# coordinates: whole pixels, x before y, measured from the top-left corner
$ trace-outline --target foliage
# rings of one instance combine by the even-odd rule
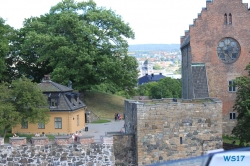
[[[111,10],[97,7],[93,1],[83,2],[76,2],[73,0],[64,0],[50,9],[50,12],[39,17],[32,17],[25,20],[24,27],[19,30],[17,42],[15,44],[16,51],[15,60],[17,69],[20,75],[24,74],[33,78],[37,83],[41,80],[44,74],[50,73],[54,81],[66,85],[70,79],[74,88],[80,91],[87,90],[96,85],[105,84],[106,88],[113,93],[120,90],[130,91],[136,85],[138,73],[136,59],[127,55],[128,44],[125,38],[134,38],[134,34],[129,25],[123,22],[122,18]]]
[[[233,108],[234,111],[237,111],[238,114],[237,119],[237,123],[232,132],[240,141],[240,145],[242,145],[245,143],[249,143],[250,141],[250,96],[250,77],[249,79],[250,73],[250,64],[248,64],[246,68],[246,69],[248,72],[248,76],[245,76],[237,77],[234,83],[237,88],[236,96],[236,100],[234,105]]]
[[[156,70],[161,70],[163,68],[158,64],[157,64],[153,66],[153,69]]]
[[[225,143],[232,144],[234,143],[232,142],[236,142],[234,144],[236,145],[240,145],[240,140],[236,137],[225,135],[223,135],[222,139],[223,137],[223,142]],[[246,146],[247,146],[247,144],[243,145]]]
[[[181,98],[181,84],[179,80],[170,78],[171,77],[168,77],[161,79],[157,82],[152,82],[145,84],[139,86],[137,90],[138,94],[141,96],[149,96],[149,97],[154,99],[169,98]]]
[[[178,65],[178,69],[173,73],[177,74],[181,74],[181,67],[182,66]]]
[[[49,118],[49,114],[46,112],[49,112],[49,108],[47,106],[47,98],[43,94],[38,88],[36,84],[32,83],[28,78],[22,77],[19,79],[12,81],[11,85],[5,83],[1,83],[0,86],[0,125],[3,131],[3,135],[5,136],[8,129],[22,123],[23,119],[29,123],[44,123],[48,122]]]
[[[6,73],[7,68],[6,63],[8,63],[10,48],[10,42],[12,35],[14,31],[9,25],[6,25],[4,20],[0,17],[0,80],[3,80]]]

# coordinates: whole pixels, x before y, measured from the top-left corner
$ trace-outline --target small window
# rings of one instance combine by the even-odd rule
[[[227,24],[227,14],[225,12],[224,19],[224,24]]]
[[[23,129],[28,129],[28,124],[27,120],[22,120],[21,127]]]
[[[45,124],[43,123],[38,123],[38,129],[45,129]]]
[[[180,137],[180,144],[184,143],[182,141],[182,137]]]
[[[57,118],[59,117],[55,118],[54,119],[55,125],[55,129],[62,129],[62,118]]]
[[[229,85],[228,89],[229,87],[228,91],[231,92],[236,92],[236,87],[234,83],[234,81],[229,81],[228,84]]]
[[[57,107],[58,106],[57,101],[57,99],[51,99],[50,106],[53,107]]]
[[[229,17],[229,24],[232,24],[232,14],[230,12]]]
[[[235,112],[231,112],[230,115],[230,119],[233,119],[231,120],[236,119],[236,113]]]
[[[79,115],[77,115],[77,126],[79,126]]]

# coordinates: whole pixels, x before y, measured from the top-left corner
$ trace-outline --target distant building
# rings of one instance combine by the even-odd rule
[[[25,123],[18,125],[12,129],[12,133],[33,133],[33,134],[38,132],[48,134],[66,134],[73,133],[80,130],[85,127],[85,112],[87,108],[84,102],[79,99],[79,93],[74,92],[72,88],[61,85],[50,80],[50,76],[46,74],[43,80],[38,86],[48,98],[48,106],[50,109],[49,116],[50,114],[50,121],[46,124],[40,123],[42,124],[35,124]]]
[[[163,75],[162,74],[162,73],[158,74],[149,74],[151,75],[146,74],[145,76],[139,78],[138,83],[138,85],[140,85],[151,82],[157,82],[161,79],[167,77]]]
[[[142,69],[141,67],[142,73],[141,71],[142,75],[144,75],[148,74],[148,75],[153,73],[153,63],[148,59],[144,61],[146,62],[143,63]]]

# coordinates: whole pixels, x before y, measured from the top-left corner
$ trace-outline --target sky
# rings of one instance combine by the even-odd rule
[[[206,0],[94,0],[99,7],[105,7],[108,9],[112,9],[116,14],[120,15],[125,23],[128,23],[135,33],[135,39],[133,40],[129,39],[128,41],[129,45],[138,44],[179,44],[180,40],[180,36],[184,36],[185,30],[189,30],[189,25],[193,24],[193,21],[198,15],[201,11],[203,7],[206,7]],[[23,22],[25,18],[29,18],[32,16],[39,16],[49,12],[50,8],[60,2],[62,0],[0,0],[0,16],[7,21],[5,23],[17,29],[21,28]],[[250,4],[250,0],[242,0],[242,2]]]

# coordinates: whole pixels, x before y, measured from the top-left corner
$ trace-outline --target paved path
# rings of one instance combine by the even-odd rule
[[[82,135],[85,136],[94,136],[94,141],[96,142],[100,142],[100,138],[101,136],[105,136],[106,132],[120,132],[120,131],[122,128],[124,132],[124,120],[120,120],[116,121],[115,120],[111,120],[111,122],[98,124],[90,123],[86,123],[86,127],[88,127],[88,131],[85,131],[85,129],[82,129]]]

